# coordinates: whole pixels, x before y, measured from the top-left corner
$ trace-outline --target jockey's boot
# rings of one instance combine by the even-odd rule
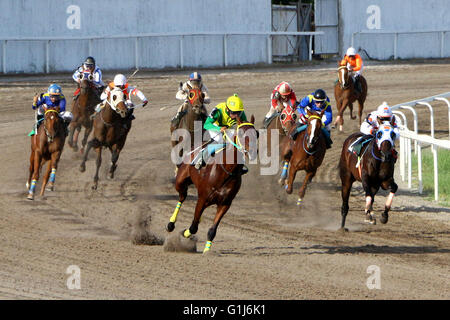
[[[178,128],[181,118],[185,115],[185,113],[187,112],[183,111],[179,111],[172,119],[171,122],[173,126]]]
[[[330,149],[333,142],[331,139],[330,133],[327,129],[323,128],[322,131],[324,133],[326,142],[326,148],[329,149]]]
[[[355,90],[359,93],[363,92],[362,91],[361,83],[360,78],[359,74],[358,76],[357,74],[355,77]]]
[[[263,120],[263,127],[266,128],[267,128],[270,123],[270,121],[271,117],[265,117]]]
[[[196,160],[194,160],[194,167],[199,171],[204,164],[206,165],[206,163],[209,157],[208,147],[204,147],[199,153]]]

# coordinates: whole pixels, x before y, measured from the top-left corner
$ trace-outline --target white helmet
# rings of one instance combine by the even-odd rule
[[[356,55],[356,51],[355,48],[351,47],[350,46],[347,50],[346,55],[348,56],[352,56]]]
[[[126,77],[122,74],[117,74],[114,78],[114,85],[117,86],[122,86],[126,84],[127,82],[127,81]]]
[[[385,120],[391,120],[392,116],[392,111],[390,107],[387,103],[388,102],[383,102],[377,109],[377,115],[380,119]]]
[[[281,95],[285,96],[290,94],[292,91],[291,87],[290,86],[287,82],[282,82],[279,87],[278,91]]]

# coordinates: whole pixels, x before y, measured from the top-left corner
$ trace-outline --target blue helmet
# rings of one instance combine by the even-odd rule
[[[200,81],[202,80],[201,76],[198,72],[194,72],[190,74],[189,79],[191,81],[195,80]]]
[[[60,96],[62,94],[62,90],[60,86],[57,84],[51,84],[48,88],[48,94],[52,96]]]

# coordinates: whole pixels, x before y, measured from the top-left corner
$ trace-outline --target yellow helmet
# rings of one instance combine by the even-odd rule
[[[226,106],[232,111],[235,112],[244,111],[244,106],[242,101],[241,98],[239,98],[237,94],[233,94],[235,95],[229,97],[226,102]]]

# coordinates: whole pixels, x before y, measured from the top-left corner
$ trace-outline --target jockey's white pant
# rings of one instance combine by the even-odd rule
[[[354,80],[356,76],[361,76],[362,74],[363,67],[361,67],[361,69],[357,71],[353,71],[352,70],[351,75]]]
[[[264,117],[269,118],[276,112],[279,112],[279,109],[277,108],[273,108],[275,107],[271,106],[269,111],[266,115],[266,116]]]
[[[215,142],[220,143],[224,143],[223,136],[222,132],[213,130],[209,130],[207,131],[210,136],[210,138],[214,140]]]

